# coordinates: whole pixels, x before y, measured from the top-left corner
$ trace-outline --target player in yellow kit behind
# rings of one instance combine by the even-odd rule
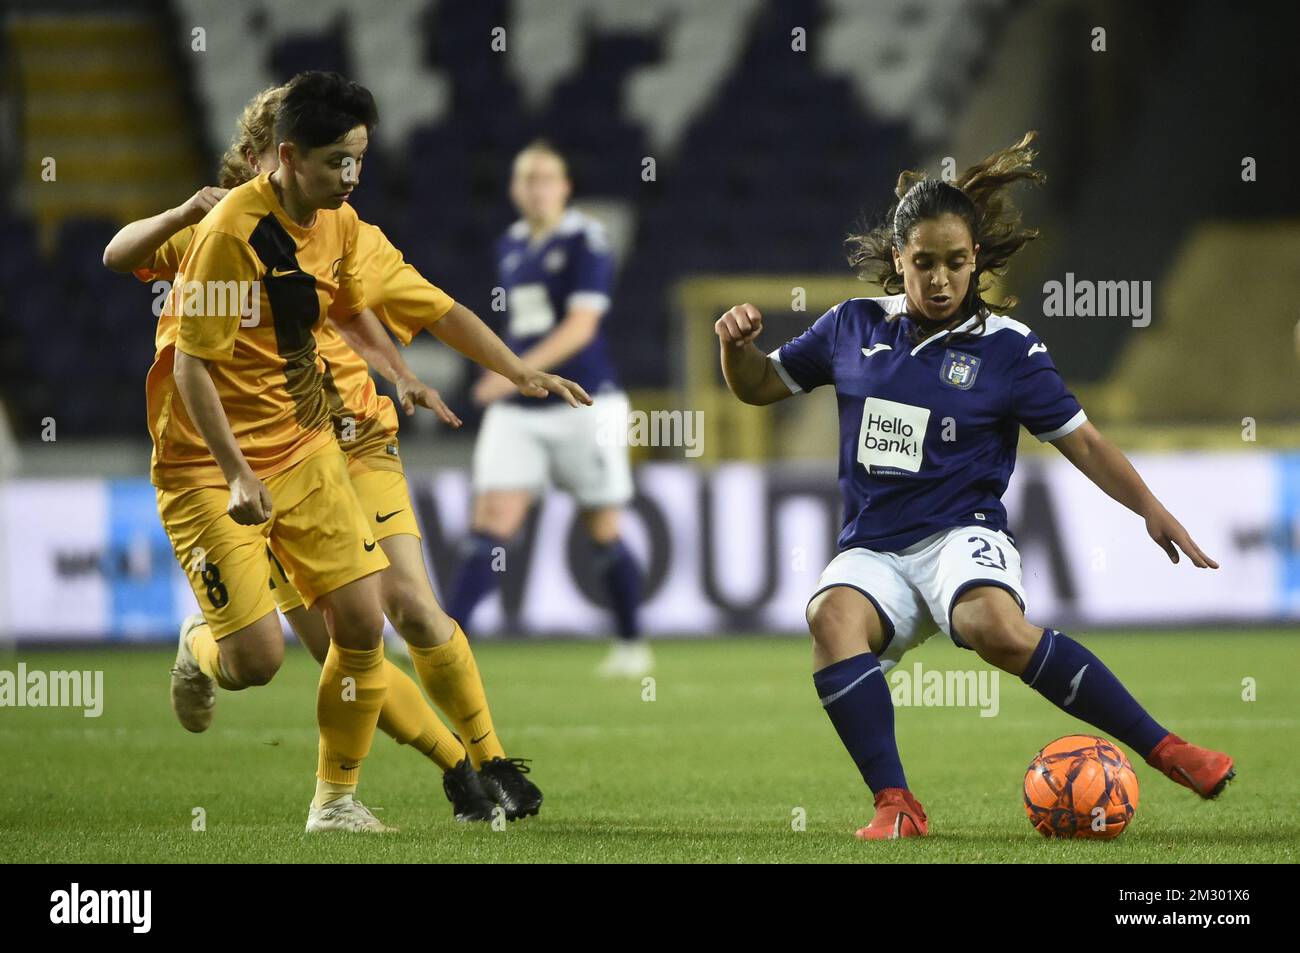
[[[328,322],[316,330],[317,346],[325,368],[323,383],[338,442],[347,455],[350,479],[370,524],[371,535],[385,551],[392,565],[380,575],[384,611],[412,648],[412,657],[425,688],[456,726],[461,738],[448,731],[422,697],[416,684],[391,662],[383,662],[388,691],[377,725],[397,740],[420,751],[444,771],[444,789],[459,820],[487,820],[498,803],[510,819],[537,813],[542,794],[524,775],[524,760],[507,758],[494,729],[482,682],[465,636],[440,607],[430,587],[417,524],[398,453],[397,416],[390,400],[377,396],[365,362]],[[531,371],[474,315],[424,279],[374,226],[359,222],[357,257],[369,306],[357,321],[374,323],[371,336],[348,333],[348,338],[376,367],[410,375],[376,321],[380,319],[405,345],[423,327],[485,366],[516,380],[522,394],[556,392],[573,404],[581,393],[560,378]],[[105,264],[120,271],[133,270],[143,280],[172,279],[194,233],[194,224],[231,188],[278,165],[272,125],[284,88],[274,86],[251,100],[222,164],[222,189],[202,189],[185,205],[124,227],[105,250]],[[321,612],[307,608],[274,553],[270,551],[272,594],[302,642],[323,663],[330,641]],[[214,679],[182,660],[173,683],[174,707],[186,728],[203,731],[211,721]],[[461,424],[435,393],[411,379],[407,413],[419,399],[453,427]],[[195,644],[201,653],[215,637],[202,617],[191,617],[182,628],[182,657]],[[171,330],[166,314],[159,325],[159,351],[167,346]]]

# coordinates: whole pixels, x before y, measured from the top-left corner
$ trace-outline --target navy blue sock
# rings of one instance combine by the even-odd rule
[[[491,535],[475,532],[469,542],[468,553],[458,572],[447,609],[451,617],[461,623],[467,625],[473,610],[482,599],[497,587],[500,575],[493,570],[494,551],[505,544]]]
[[[1059,708],[1091,725],[1107,735],[1117,738],[1145,758],[1168,731],[1156,722],[1092,652],[1062,633],[1047,628],[1020,679],[1037,691]]]
[[[635,640],[640,633],[638,613],[642,584],[642,571],[630,552],[619,538],[605,545],[597,544],[596,567],[605,585],[611,601],[621,640]]]
[[[823,706],[866,783],[874,794],[885,788],[907,788],[894,733],[894,708],[888,685],[877,658],[873,653],[867,652],[832,664],[813,674],[813,681]]]

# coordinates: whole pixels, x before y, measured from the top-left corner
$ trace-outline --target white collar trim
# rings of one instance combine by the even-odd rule
[[[933,341],[950,335],[968,330],[973,327],[978,323],[978,316],[972,316],[960,325],[956,327],[939,332],[928,337],[922,341],[911,350],[910,354],[913,356],[917,355],[920,350]]]
[[[531,240],[529,227],[526,219],[519,219],[509,227],[508,234],[510,238],[518,240],[529,240],[529,248],[537,248],[549,241],[552,237],[567,235],[580,231],[585,227],[586,221],[582,214],[575,209],[568,209],[554,227],[536,240]]]

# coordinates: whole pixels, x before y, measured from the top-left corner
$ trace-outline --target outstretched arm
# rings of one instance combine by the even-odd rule
[[[106,247],[103,256],[103,264],[113,272],[127,273],[150,264],[154,254],[172,235],[190,225],[197,224],[216,203],[227,194],[228,190],[214,187],[204,187],[183,204],[151,217],[130,222],[115,234]]]
[[[445,316],[427,329],[438,339],[486,369],[499,375],[522,395],[540,398],[555,394],[575,408],[580,404],[591,404],[592,400],[581,386],[564,378],[537,370],[519,357],[471,310],[456,302]]]
[[[371,309],[364,307],[361,312],[344,318],[331,316],[331,320],[343,338],[366,362],[373,369],[396,386],[400,403],[408,416],[414,414],[416,404],[433,410],[439,418],[453,428],[459,428],[463,423],[449,408],[436,390],[423,384],[405,362],[389,335]]]
[[[1105,493],[1144,519],[1149,535],[1167,554],[1173,563],[1179,562],[1178,550],[1186,554],[1198,568],[1219,568],[1219,564],[1203,552],[1179,522],[1157,499],[1122,452],[1110,442],[1088,421],[1070,433],[1051,442],[1067,459]]]
[[[569,309],[565,317],[548,335],[527,351],[516,358],[520,365],[535,372],[545,372],[561,364],[588,344],[596,336],[602,313],[595,308],[575,307]],[[493,367],[488,367],[499,376],[486,375],[476,383],[473,396],[480,404],[487,404],[508,395],[518,386],[512,378]],[[438,329],[446,322],[445,318],[431,330],[436,336],[443,337]]]

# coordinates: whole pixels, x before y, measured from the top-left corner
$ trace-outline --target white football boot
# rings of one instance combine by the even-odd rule
[[[179,632],[179,642],[175,663],[171,669],[170,693],[171,705],[178,720],[186,730],[197,733],[205,731],[212,722],[215,703],[215,682],[201,671],[196,658],[191,650],[188,637],[193,628],[205,621],[201,613],[188,616],[182,623]]]
[[[321,807],[311,806],[306,825],[306,832],[310,833],[332,831],[340,831],[350,833],[383,833],[394,832],[398,829],[385,825],[363,804],[350,795],[343,796]]]
[[[654,667],[653,654],[648,643],[642,640],[627,642],[619,640],[610,647],[609,652],[597,670],[598,675],[607,678],[640,678],[650,674]]]

